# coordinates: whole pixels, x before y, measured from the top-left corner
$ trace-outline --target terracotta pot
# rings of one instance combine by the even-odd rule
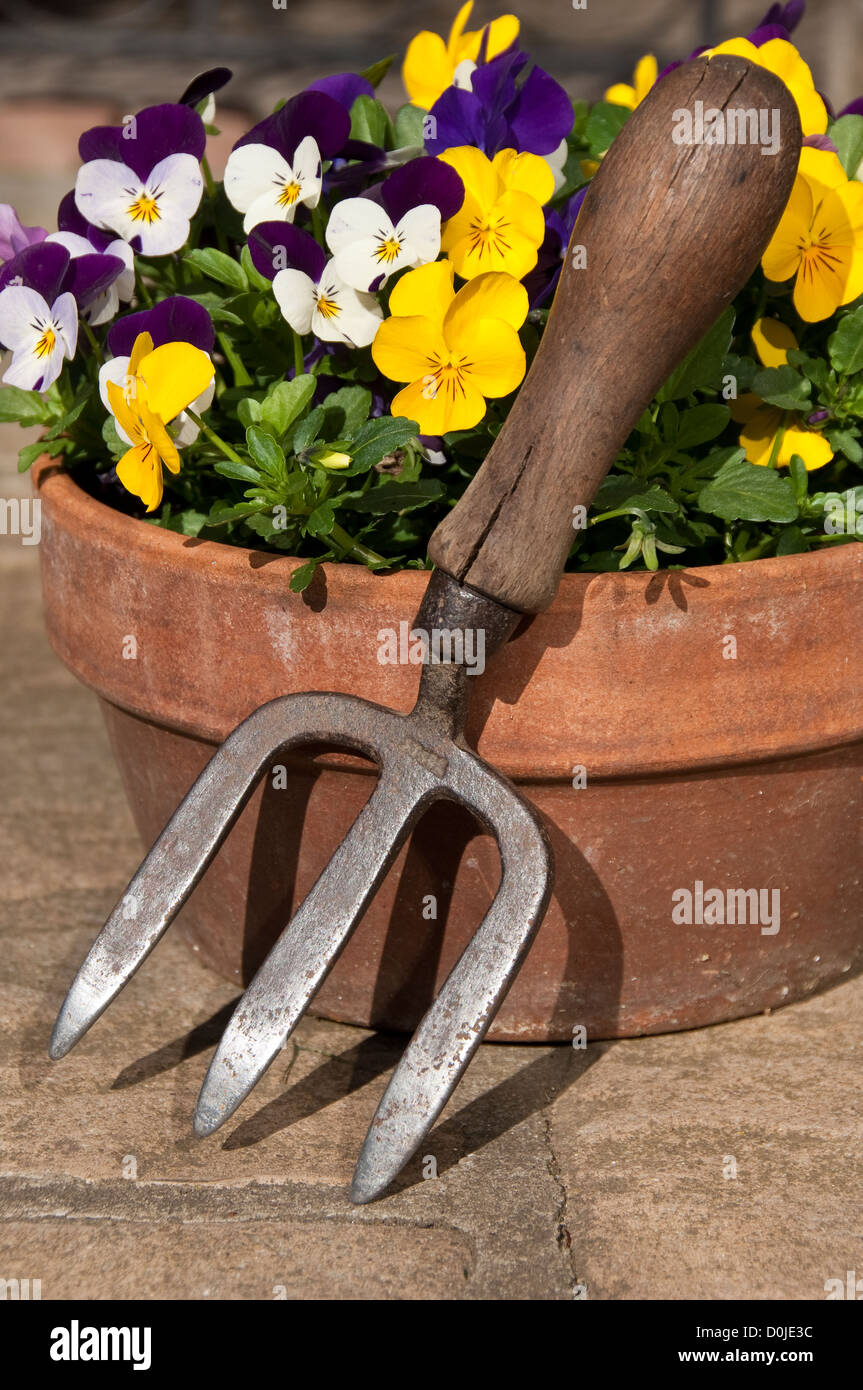
[[[863,545],[847,545],[815,554],[681,572],[566,576],[552,610],[525,625],[475,684],[472,733],[481,754],[514,779],[543,814],[558,862],[553,905],[491,1032],[499,1040],[568,1039],[579,1024],[599,1039],[677,1029],[743,1016],[800,998],[863,964],[860,899],[863,741]],[[354,565],[324,566],[304,596],[289,593],[293,560],[181,537],[128,518],[88,496],[63,472],[43,462],[37,476],[43,511],[41,555],[48,630],[57,654],[99,696],[137,824],[149,846],[219,741],[256,706],[277,695],[308,689],[346,691],[407,711],[416,693],[418,667],[378,663],[379,631],[413,620],[427,577],[416,570],[379,578]],[[498,874],[496,848],[465,814],[442,802],[419,825],[314,1002],[315,1012],[338,1020],[401,1030],[412,1029],[477,925],[494,892]],[[239,983],[247,981],[370,794],[374,770],[353,757],[310,751],[265,779],[177,923],[206,964]],[[780,890],[779,931],[767,891],[761,921],[727,926],[677,923],[673,909],[698,882],[708,889]]]

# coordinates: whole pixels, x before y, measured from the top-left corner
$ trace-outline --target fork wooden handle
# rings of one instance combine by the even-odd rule
[[[552,602],[573,541],[573,507],[589,505],[638,418],[671,371],[705,333],[750,277],[787,203],[797,168],[801,137],[797,106],[785,85],[769,71],[738,57],[724,55],[683,64],[661,80],[624,126],[592,182],[579,215],[545,332],[533,363],[503,429],[460,502],[434,532],[428,550],[433,562],[456,579],[521,612],[540,612]],[[697,123],[699,101],[705,124],[714,112],[768,112],[766,130],[779,133],[778,150],[770,155],[760,143],[678,144],[685,109]],[[586,249],[586,268],[576,268],[571,251],[578,245]],[[752,133],[742,116],[734,130]]]

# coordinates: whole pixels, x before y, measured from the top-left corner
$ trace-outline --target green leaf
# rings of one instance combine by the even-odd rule
[[[19,451],[17,468],[19,473],[23,473],[27,471],[38,458],[47,451],[45,446],[41,440],[25,446]]]
[[[199,271],[209,278],[239,291],[245,291],[249,288],[246,274],[240,265],[230,256],[213,248],[190,250],[183,258],[183,263]]]
[[[397,417],[386,416],[374,420],[370,420],[355,433],[351,449],[352,461],[349,469],[345,470],[345,474],[355,474],[367,471],[384,458],[416,437],[420,429],[416,422]]]
[[[243,426],[247,428],[260,423],[262,410],[262,403],[254,397],[246,397],[238,401],[236,408],[238,418]]]
[[[765,368],[756,373],[752,383],[752,391],[765,402],[785,410],[804,410],[810,408],[811,385],[790,364],[772,368]]]
[[[396,148],[415,147],[423,147],[425,136],[425,123],[429,114],[420,107],[412,104],[406,104],[400,108],[396,115],[394,127]]]
[[[603,482],[594,500],[594,508],[597,514],[612,510],[634,509],[672,513],[678,510],[677,504],[671,496],[659,486],[653,485],[645,487],[641,481],[629,475],[609,474]]]
[[[826,431],[826,436],[835,452],[841,452],[850,462],[858,464],[863,460],[863,451],[857,437],[850,429],[833,429]]]
[[[262,501],[233,504],[220,500],[213,504],[207,519],[207,526],[219,526],[256,515],[266,510],[266,504]]]
[[[373,87],[377,88],[391,66],[398,56],[397,54],[392,54],[373,64],[361,72],[360,76],[364,77]]]
[[[336,435],[351,439],[367,421],[372,404],[372,395],[366,388],[359,386],[345,386],[331,393],[322,402],[326,415],[327,436]]]
[[[629,109],[600,100],[592,108],[587,121],[585,133],[591,156],[597,158],[606,152],[631,114]]]
[[[393,132],[387,111],[381,103],[366,94],[360,94],[355,100],[351,108],[351,120],[350,139],[367,142],[383,148],[386,143],[388,133]]]
[[[805,352],[798,349],[790,349],[787,354],[789,364],[799,369],[804,376],[820,389],[827,387],[830,376],[830,366],[824,358],[811,356]]]
[[[378,514],[402,511],[425,505],[442,497],[445,490],[443,484],[438,479],[421,479],[411,483],[387,482],[364,493],[354,501],[352,509],[358,512]]]
[[[712,440],[722,433],[731,417],[727,406],[715,404],[703,404],[685,411],[681,417],[676,442],[677,449],[685,450]]]
[[[828,348],[832,365],[839,373],[850,374],[863,370],[863,306],[844,315],[835,331],[828,340]]]
[[[302,413],[313,397],[316,387],[316,378],[310,374],[304,374],[289,380],[277,383],[270,391],[262,404],[260,422],[263,428],[274,434],[277,438],[282,436]]]
[[[53,418],[54,413],[49,402],[37,391],[28,391],[11,385],[0,387],[0,423],[16,422],[23,426],[45,423]]]
[[[292,592],[297,593],[303,592],[313,580],[319,562],[315,560],[310,560],[296,569],[293,573],[289,582],[289,587]]]
[[[730,305],[713,326],[669,378],[655,398],[660,401],[674,400],[689,396],[697,389],[716,389],[720,384],[723,364],[730,347],[734,323],[734,308]]]
[[[805,535],[797,525],[789,525],[783,529],[779,536],[776,547],[776,556],[782,556],[792,554],[806,553],[809,549],[809,544]]]
[[[243,325],[243,320],[236,314],[225,307],[225,301],[221,296],[211,292],[197,294],[186,292],[186,296],[206,309],[215,323],[221,322],[233,325]]]
[[[269,292],[272,287],[272,282],[258,271],[252,259],[248,244],[243,244],[240,259],[242,268],[246,276],[249,288],[263,292]]]
[[[227,459],[221,459],[214,464],[214,470],[222,476],[248,482],[259,486],[262,480],[260,472],[250,465]]]
[[[286,475],[285,453],[271,435],[256,426],[251,426],[246,431],[246,444],[252,459],[260,470],[276,481],[282,480]]]
[[[316,406],[306,417],[299,421],[294,431],[292,446],[294,452],[298,454],[308,450],[316,440],[325,420],[325,412],[322,406]]]
[[[799,455],[793,454],[790,462],[789,473],[798,505],[802,505],[808,494],[808,472],[802,459]]]
[[[730,460],[723,465],[713,480],[702,489],[698,498],[699,507],[728,521],[735,520],[789,522],[797,520],[798,508],[791,482],[772,468],[755,465],[742,458]]]
[[[312,511],[305,523],[308,533],[317,536],[325,536],[331,533],[335,524],[335,515],[332,505],[329,501],[325,501]]]
[[[837,147],[839,159],[848,178],[853,180],[863,160],[863,116],[850,114],[840,117],[828,126],[828,135]]]

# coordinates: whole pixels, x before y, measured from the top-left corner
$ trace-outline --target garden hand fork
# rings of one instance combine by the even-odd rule
[[[752,273],[787,201],[797,164],[801,134],[795,104],[781,82],[768,71],[737,57],[723,56],[679,67],[657,84],[617,137],[586,196],[540,348],[504,428],[465,495],[432,536],[429,553],[436,566],[416,621],[419,632],[448,634],[452,659],[425,664],[414,711],[405,716],[351,696],[328,693],[295,694],[275,699],[248,716],[214,755],[149,853],[88,954],[60,1012],[51,1042],[51,1056],[61,1058],[99,1016],[156,944],[200,878],[263,772],[290,747],[309,742],[339,744],[375,760],[381,773],[372,796],[240,1000],[215,1053],[200,1095],[195,1124],[198,1134],[210,1134],[236,1110],[289,1037],[414,824],[432,801],[443,797],[463,804],[496,836],[502,860],[502,883],[488,913],[413,1036],[381,1100],[360,1154],[351,1196],[366,1203],[384,1190],[420,1145],[484,1035],[543,917],[553,881],[548,841],[534,811],[508,782],[473,753],[464,736],[470,669],[457,655],[483,635],[487,655],[506,641],[522,617],[549,606],[572,544],[575,509],[587,507],[641,414],[669,373],[708,329]],[[723,113],[732,99],[744,110],[772,110],[782,129],[779,152],[767,157],[758,145],[676,144],[681,110]]]

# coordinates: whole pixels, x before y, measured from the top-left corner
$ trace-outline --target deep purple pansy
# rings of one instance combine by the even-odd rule
[[[139,334],[149,332],[155,348],[170,342],[186,342],[210,354],[215,344],[215,332],[209,313],[202,305],[184,296],[174,296],[162,300],[152,308],[133,313],[118,320],[112,325],[107,337],[107,351],[110,357],[126,357],[131,355],[132,347]]]

